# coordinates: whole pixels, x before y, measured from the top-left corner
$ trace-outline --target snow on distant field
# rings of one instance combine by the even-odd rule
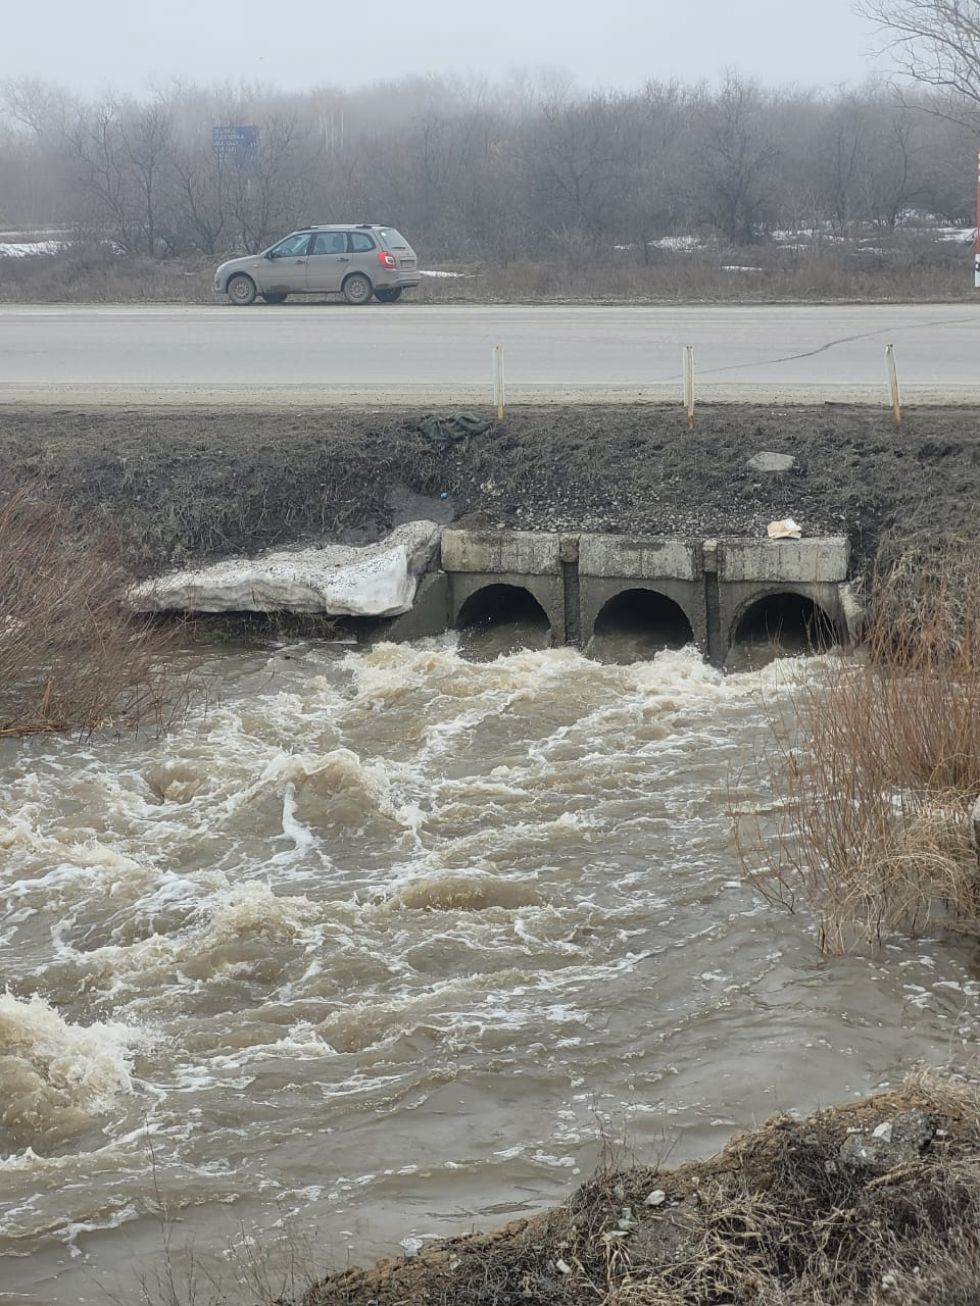
[[[0,242],[0,257],[21,258],[25,257],[53,255],[59,253],[67,247],[65,242],[48,240],[50,241],[22,242]]]
[[[440,278],[450,278],[455,279],[467,277],[467,274],[457,272],[440,270],[420,270],[419,275],[423,277]]]
[[[935,233],[940,240],[950,242],[975,243],[977,236],[977,232],[976,228],[939,228]]]
[[[666,236],[650,242],[652,247],[682,252],[691,252],[703,249],[707,243],[697,237],[688,235],[679,235],[675,236]]]

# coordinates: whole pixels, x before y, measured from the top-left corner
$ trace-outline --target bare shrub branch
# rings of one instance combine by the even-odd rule
[[[908,77],[945,94],[980,104],[980,3],[976,0],[857,0],[856,11],[876,23],[886,37],[885,47]]]
[[[916,930],[938,913],[953,927],[980,935],[980,883],[970,810],[980,791],[980,552],[973,542],[914,556],[904,553],[882,559],[873,587],[867,644],[860,660],[825,658],[795,693],[772,708],[773,746],[761,765],[761,780],[777,795],[773,808],[762,813],[743,807],[734,791],[732,805],[743,868],[767,899],[793,911],[801,898],[818,915],[822,947],[844,952],[857,933],[872,943],[893,928]]]

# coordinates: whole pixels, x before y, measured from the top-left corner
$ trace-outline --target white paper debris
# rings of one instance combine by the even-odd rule
[[[770,523],[768,527],[768,537],[773,540],[790,539],[801,539],[802,529],[791,517],[780,521]]]

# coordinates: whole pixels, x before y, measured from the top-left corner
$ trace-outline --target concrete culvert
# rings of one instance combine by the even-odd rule
[[[476,660],[488,660],[521,649],[543,649],[551,645],[550,623],[544,609],[526,588],[505,584],[486,586],[469,597],[462,606],[456,623],[460,636],[460,648],[464,655]]]
[[[595,623],[594,632],[588,651],[591,656],[602,662],[625,664],[648,659],[667,649],[679,649],[693,642],[693,631],[687,616],[678,604],[661,593],[643,589],[632,589],[620,593],[603,606]]]
[[[739,620],[734,633],[727,665],[734,669],[749,669],[760,666],[776,657],[818,653],[838,643],[837,633],[827,613],[809,598],[795,593],[774,593],[766,596],[749,606]]]

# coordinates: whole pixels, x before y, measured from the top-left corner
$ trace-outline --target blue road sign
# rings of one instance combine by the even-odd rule
[[[240,168],[246,169],[254,165],[257,158],[258,144],[258,132],[255,126],[215,126],[212,131],[212,147],[215,154],[236,164]]]

